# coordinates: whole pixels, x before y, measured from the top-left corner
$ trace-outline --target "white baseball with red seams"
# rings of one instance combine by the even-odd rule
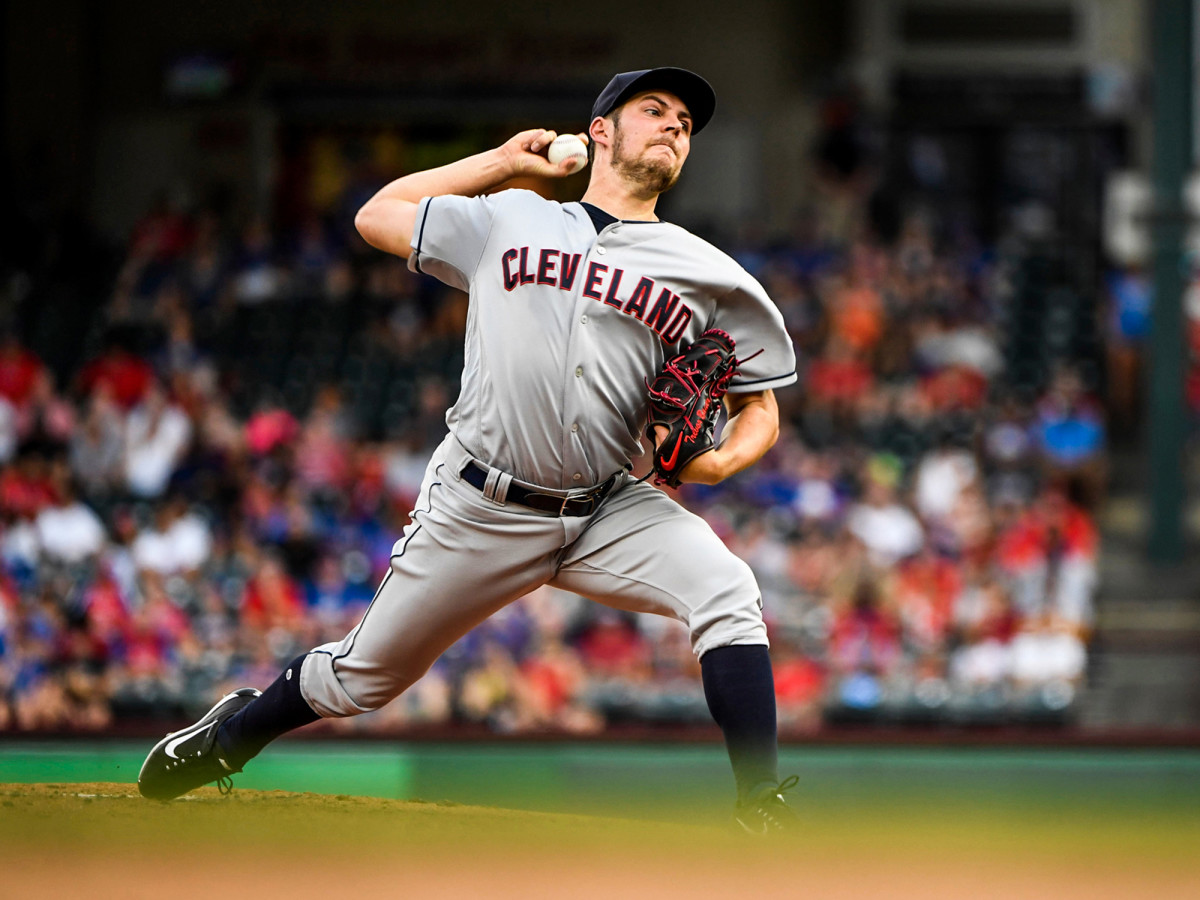
[[[571,158],[573,162],[569,172],[573,174],[578,172],[586,166],[588,161],[587,147],[581,138],[573,134],[566,134],[557,136],[547,149],[547,159],[553,164],[557,165],[566,159]]]

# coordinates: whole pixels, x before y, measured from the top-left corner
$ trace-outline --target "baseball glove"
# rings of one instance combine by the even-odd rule
[[[645,434],[652,444],[656,439],[655,426],[664,426],[669,432],[653,453],[654,482],[677,489],[681,472],[692,459],[713,448],[715,427],[729,382],[737,371],[739,361],[734,356],[735,340],[720,329],[708,329],[694,342],[665,363],[653,382],[648,384],[649,411]]]

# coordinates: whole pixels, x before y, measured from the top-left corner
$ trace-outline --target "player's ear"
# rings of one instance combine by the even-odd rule
[[[611,119],[597,116],[591,123],[588,130],[588,134],[591,140],[588,149],[593,150],[600,145],[611,147],[614,125]]]

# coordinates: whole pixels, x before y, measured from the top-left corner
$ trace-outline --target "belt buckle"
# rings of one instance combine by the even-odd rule
[[[567,515],[567,507],[569,503],[576,501],[586,501],[589,505],[587,511],[576,514],[579,515],[589,515],[595,510],[597,493],[596,491],[589,491],[588,493],[572,496],[564,497],[559,516],[561,517]]]
[[[589,504],[587,512],[579,515],[589,515],[594,512],[600,501],[607,493],[616,477],[615,475],[605,482],[593,488],[582,494],[578,494],[573,496],[569,495],[563,498],[563,502],[560,508],[559,517],[566,515],[567,504],[574,500],[585,501]]]

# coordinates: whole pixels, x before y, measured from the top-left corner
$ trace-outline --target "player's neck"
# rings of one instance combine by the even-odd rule
[[[656,208],[658,193],[645,198],[632,192],[616,178],[601,178],[593,177],[581,201],[589,203],[621,220],[648,221],[657,221]]]

